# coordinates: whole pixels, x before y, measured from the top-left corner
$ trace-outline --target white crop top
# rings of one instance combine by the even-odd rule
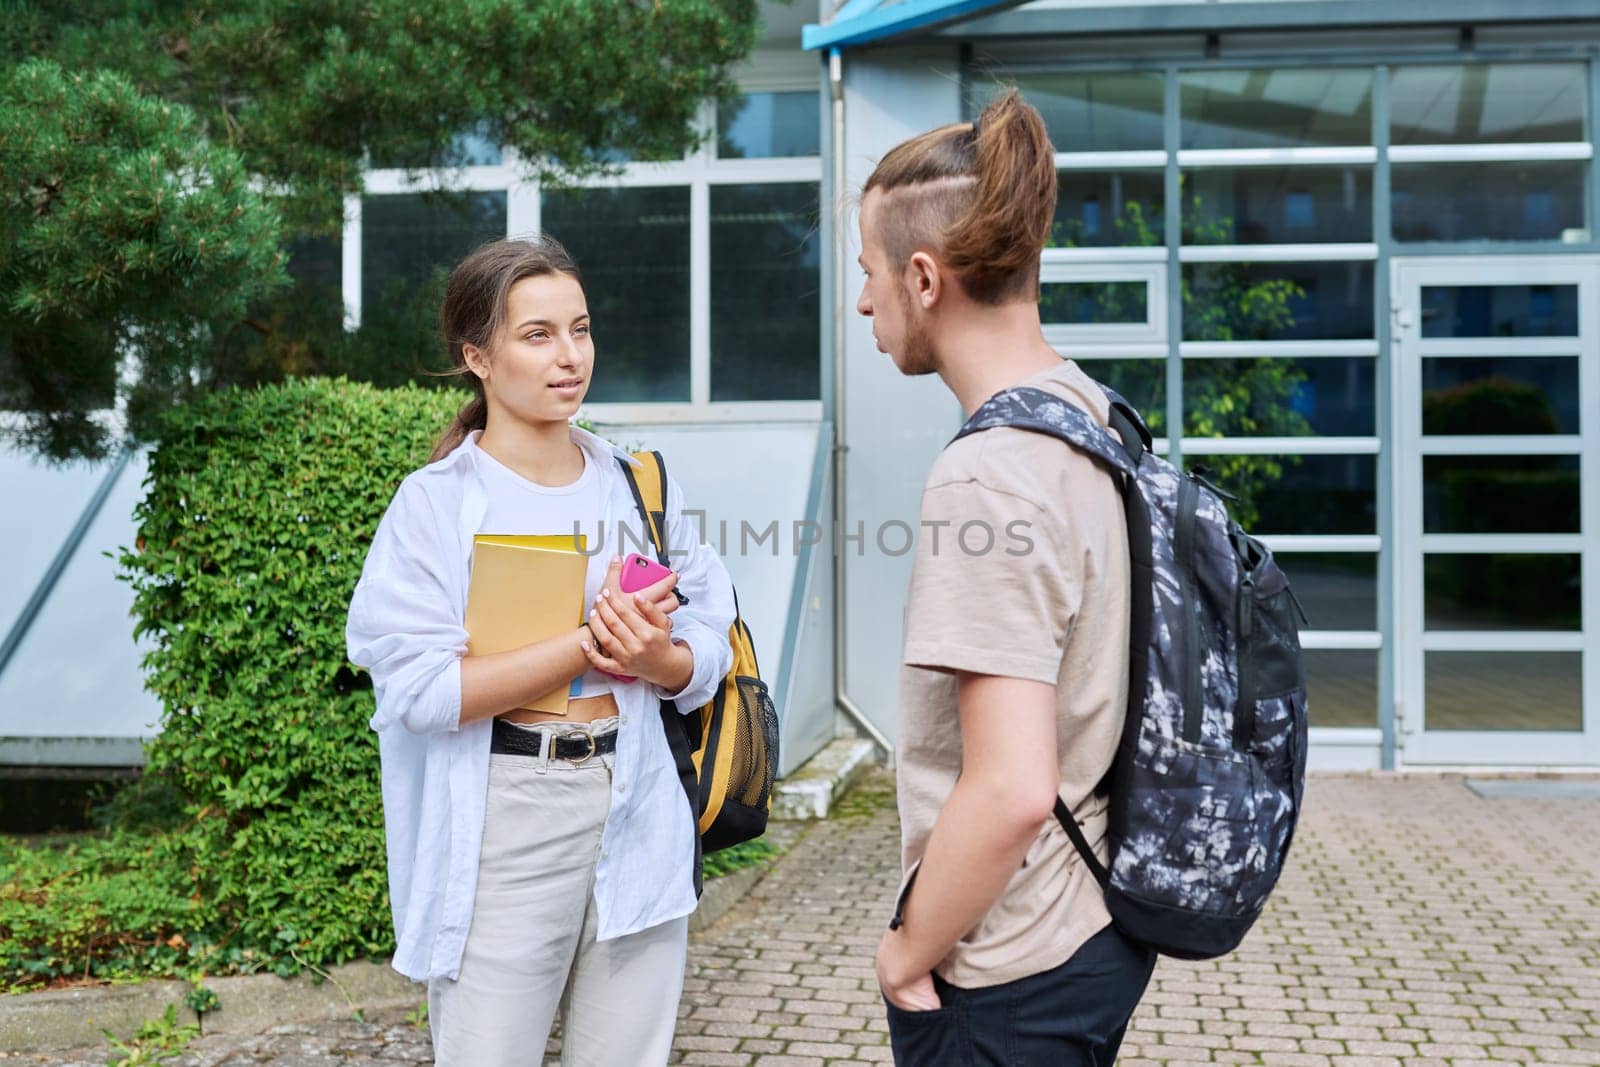
[[[603,484],[585,451],[583,471],[577,480],[565,486],[546,486],[526,479],[485,452],[474,441],[469,445],[477,450],[488,497],[488,508],[481,532],[488,534],[517,535],[572,535],[575,531],[584,534],[589,554],[585,586],[585,608],[594,603],[603,584],[611,555],[604,550],[600,527],[604,507]],[[592,668],[573,680],[568,697],[574,699],[602,695],[611,692],[611,678]]]

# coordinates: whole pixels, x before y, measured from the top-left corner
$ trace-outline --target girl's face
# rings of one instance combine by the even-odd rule
[[[575,414],[589,389],[594,357],[586,299],[580,283],[566,274],[556,273],[518,280],[508,292],[506,320],[488,353],[469,345],[463,349],[470,369],[481,379],[492,408],[499,407],[523,423],[566,422]]]

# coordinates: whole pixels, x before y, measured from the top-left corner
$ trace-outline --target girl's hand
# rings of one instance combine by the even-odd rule
[[[670,592],[675,576],[634,594],[614,593],[609,584],[602,591],[589,615],[588,624],[600,646],[584,641],[582,647],[592,666],[615,675],[631,675],[674,691],[681,690],[693,674],[693,655],[686,644],[675,643],[671,637],[672,622],[666,611],[649,597],[650,591],[659,587],[668,590],[667,597],[676,603]]]
[[[678,576],[675,572],[653,584],[640,589],[632,594],[625,594],[620,587],[620,577],[623,561],[615,556],[611,561],[602,584],[604,590],[609,590],[611,597],[624,597],[633,596],[654,603],[663,614],[669,615],[676,611],[681,605],[673,591],[678,581]]]

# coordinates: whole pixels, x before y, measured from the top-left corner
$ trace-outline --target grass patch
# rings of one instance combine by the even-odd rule
[[[864,775],[832,808],[829,817],[834,819],[861,820],[869,819],[896,808],[895,777],[891,772],[875,767]]]
[[[778,856],[781,852],[763,836],[706,856],[702,859],[702,876],[707,880],[723,876],[745,868],[765,865]]]

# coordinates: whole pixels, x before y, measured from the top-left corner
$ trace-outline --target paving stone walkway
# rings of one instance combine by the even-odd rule
[[[1492,1061],[1600,1065],[1600,799],[1477,796],[1458,777],[1315,777],[1289,868],[1265,916],[1239,951],[1222,961],[1194,964],[1163,960],[1128,1034],[1121,1063],[1175,1066],[1192,1063],[1400,1067]],[[891,776],[879,771],[847,798],[838,816],[810,830],[747,899],[692,943],[674,1063],[784,1067],[889,1061],[885,1027],[870,963],[899,871]],[[398,1013],[356,1022],[291,1027],[250,1039],[201,1038],[177,1067],[237,1067],[260,1064],[357,1067],[430,1062],[427,1034]],[[104,1064],[104,1056],[10,1059],[0,1063]]]

